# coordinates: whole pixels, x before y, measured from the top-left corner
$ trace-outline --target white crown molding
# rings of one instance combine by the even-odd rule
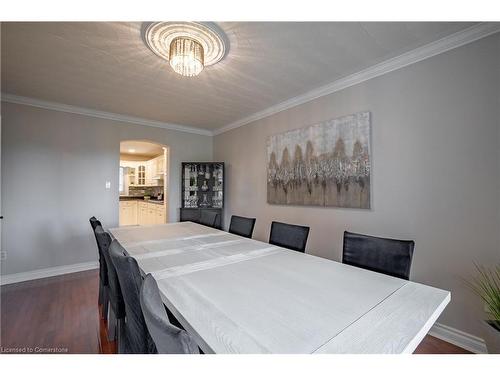
[[[70,265],[54,267],[25,272],[13,274],[0,275],[0,285],[4,285],[26,281],[45,278],[55,276],[71,273],[84,271],[98,268],[98,262],[88,262],[84,263],[81,263]]]
[[[459,330],[436,322],[429,332],[430,335],[443,340],[467,350],[474,353],[479,354],[487,354],[487,349],[484,340],[480,338]]]
[[[388,73],[467,44],[496,33],[500,31],[500,23],[496,22],[484,22],[470,27],[390,59],[363,70],[297,96],[229,124],[213,131],[214,136],[248,124],[261,119],[285,110],[358,84],[371,79]]]
[[[145,119],[136,117],[75,106],[5,93],[2,93],[2,101],[88,116],[172,130],[207,136],[214,136],[251,123],[285,110],[358,84],[402,68],[426,59],[473,42],[496,33],[500,31],[500,22],[483,22],[395,57],[358,72],[345,77],[292,98],[212,131],[200,128]]]
[[[10,103],[21,104],[46,109],[100,118],[116,121],[136,124],[159,128],[184,132],[201,135],[209,136],[213,135],[211,131],[194,127],[151,120],[120,114],[109,112],[95,110],[87,108],[69,105],[27,97],[15,95],[7,93],[2,93],[1,97],[1,101]]]

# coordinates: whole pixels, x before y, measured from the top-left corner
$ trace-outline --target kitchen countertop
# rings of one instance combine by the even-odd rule
[[[157,200],[156,198],[152,198],[148,200],[146,200],[141,196],[127,196],[121,195],[119,199],[120,201],[124,201],[135,200],[142,201],[158,205],[162,205],[164,204],[164,200]]]

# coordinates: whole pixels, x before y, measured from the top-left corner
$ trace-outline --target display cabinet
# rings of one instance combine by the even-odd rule
[[[139,185],[145,185],[146,183],[146,166],[144,165],[140,165],[138,166],[137,183]]]
[[[182,165],[182,199],[180,211],[180,217],[181,221],[198,221],[203,210],[208,210],[218,212],[218,219],[215,226],[222,229],[223,221],[224,197],[224,162],[184,162]]]

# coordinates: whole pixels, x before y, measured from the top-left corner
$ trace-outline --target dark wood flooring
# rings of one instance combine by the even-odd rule
[[[101,319],[97,305],[98,283],[98,270],[91,270],[82,272],[2,286],[0,299],[1,319],[0,347],[4,353],[15,348],[21,351],[34,353],[38,352],[81,353],[116,353],[116,346],[114,342],[108,342],[106,336],[105,321]],[[415,352],[419,354],[461,354],[470,353],[463,349],[431,336],[427,335]]]

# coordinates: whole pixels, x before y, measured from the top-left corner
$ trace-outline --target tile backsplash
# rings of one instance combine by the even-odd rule
[[[148,196],[156,197],[158,194],[163,192],[163,186],[150,186],[146,187],[142,186],[129,186],[129,196],[141,196],[150,195]]]

